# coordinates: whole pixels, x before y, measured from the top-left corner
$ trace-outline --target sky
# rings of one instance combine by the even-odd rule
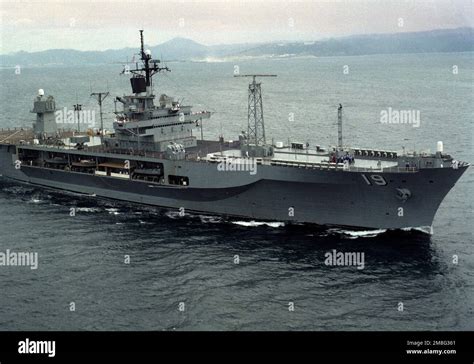
[[[145,29],[147,45],[155,45],[177,37],[185,37],[206,45],[279,41],[310,41],[328,37],[363,34],[406,32],[474,26],[474,0],[318,0],[308,1],[272,0],[226,0],[217,1],[195,0],[70,0],[0,0],[0,53],[6,54],[22,50],[32,52],[50,49],[65,48],[83,50],[99,50],[137,47],[137,29]]]

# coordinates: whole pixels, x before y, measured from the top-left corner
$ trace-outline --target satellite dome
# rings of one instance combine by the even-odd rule
[[[39,89],[38,92],[38,96],[44,96],[44,90],[43,89]]]
[[[151,52],[148,48],[147,51],[146,49],[144,53],[146,54],[144,55],[151,56]]]

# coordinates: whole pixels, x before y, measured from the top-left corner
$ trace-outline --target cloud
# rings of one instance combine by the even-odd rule
[[[37,50],[62,47],[94,50],[108,48],[136,47],[136,30],[145,29],[147,33],[147,43],[154,45],[178,36],[188,37],[205,44],[237,43],[288,40],[310,41],[325,36],[339,36],[355,34],[404,32],[472,26],[473,3],[469,0],[435,1],[402,0],[318,1],[269,0],[251,1],[235,0],[221,1],[186,0],[122,0],[110,1],[74,0],[69,2],[54,0],[2,1],[1,5],[2,19],[13,19],[2,25],[3,52],[19,51],[22,44],[27,44]],[[67,32],[68,36],[62,39],[57,33]],[[398,26],[399,18],[403,18],[403,27]],[[34,42],[19,38],[34,37]],[[36,34],[46,34],[42,38]]]

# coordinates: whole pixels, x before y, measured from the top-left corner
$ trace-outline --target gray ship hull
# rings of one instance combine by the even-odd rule
[[[190,186],[177,186],[154,184],[147,182],[24,165],[19,169],[15,169],[16,147],[12,145],[0,145],[0,174],[7,178],[40,186],[125,201],[188,211],[237,216],[258,220],[306,223],[355,227],[359,228],[392,229],[431,226],[437,210],[444,198],[467,168],[463,166],[458,169],[446,168],[421,169],[414,173],[398,172],[365,172],[309,169],[280,166],[259,165],[255,175],[242,171],[220,171],[215,163],[192,161],[180,161],[160,160],[167,170],[175,174],[189,176]],[[368,184],[372,174],[382,176],[387,185]],[[401,200],[398,195],[398,189],[407,189],[412,193],[409,199]]]

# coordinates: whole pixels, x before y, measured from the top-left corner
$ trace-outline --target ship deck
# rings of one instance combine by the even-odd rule
[[[2,128],[0,131],[0,143],[18,144],[22,141],[26,141],[33,140],[33,132],[31,128]]]
[[[356,155],[354,161],[350,166],[345,168],[343,163],[333,163],[329,161],[329,152],[313,149],[296,149],[288,147],[282,148],[274,148],[274,157],[266,158],[257,158],[257,163],[264,165],[275,165],[291,167],[319,169],[329,169],[357,171],[382,171],[417,172],[417,168],[399,168],[397,158],[391,158],[362,155]],[[33,149],[54,148],[54,149],[89,154],[93,153],[104,154],[119,154],[161,159],[166,159],[165,152],[158,152],[125,150],[114,148],[105,148],[96,140],[82,150],[77,150],[73,145],[40,145],[34,144],[34,137],[32,128],[12,128],[8,129],[0,129],[0,143],[28,146]],[[226,141],[222,142],[215,140],[197,140],[197,147],[186,148],[186,159],[205,162],[218,162],[222,160],[242,158],[239,141],[232,142]],[[69,130],[60,130],[62,139],[72,137],[74,132]],[[96,137],[92,139],[100,139]]]
[[[329,153],[320,151],[307,149],[301,150],[297,150],[287,147],[274,149],[274,156],[271,158],[257,158],[257,163],[265,165],[278,165],[302,168],[333,169],[344,169],[344,163],[331,163],[329,160]],[[415,171],[415,169],[398,168],[398,160],[391,158],[381,158],[357,156],[347,170],[355,171],[376,170],[380,171],[385,170],[392,170]],[[221,152],[211,153],[207,155],[206,160],[216,162],[223,160],[233,160],[238,163],[238,159],[242,158],[240,149],[229,149]]]
[[[0,128],[0,143],[9,144],[33,144],[34,140],[34,136],[33,129],[31,128],[16,127],[14,128]],[[70,130],[58,130],[60,133],[62,138],[69,138],[74,135],[74,131]]]

